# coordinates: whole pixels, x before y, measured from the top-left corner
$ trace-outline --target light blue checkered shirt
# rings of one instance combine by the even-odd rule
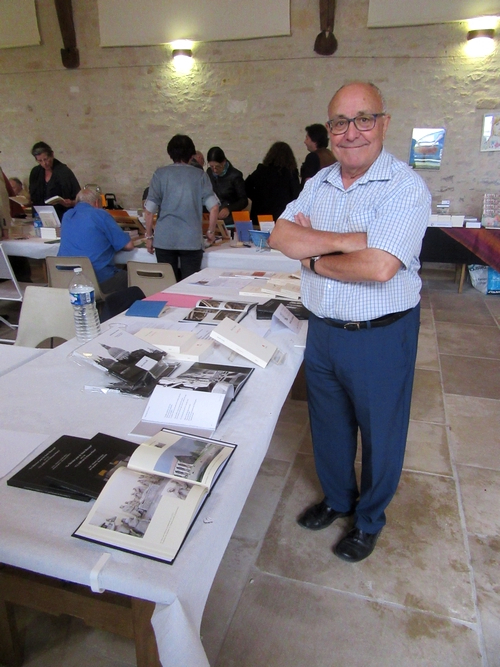
[[[367,232],[367,247],[382,249],[397,257],[403,264],[394,277],[386,282],[344,282],[323,277],[302,268],[302,299],[307,308],[320,317],[351,321],[370,320],[414,307],[419,302],[421,283],[418,273],[421,244],[429,220],[431,197],[424,181],[406,164],[383,150],[366,173],[345,190],[341,177],[339,163],[324,169],[307,182],[298,199],[290,203],[280,217],[293,221],[295,215],[301,212],[310,217],[312,228],[337,232]]]

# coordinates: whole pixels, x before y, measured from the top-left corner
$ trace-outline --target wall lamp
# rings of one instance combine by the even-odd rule
[[[497,23],[497,17],[489,16],[491,17],[482,17],[469,21],[469,30],[467,34],[467,41],[466,50],[468,55],[472,57],[483,57],[492,53],[495,47],[494,40],[495,34],[495,30]]]
[[[192,42],[187,40],[179,40],[179,41],[172,43],[172,57],[176,71],[180,73],[187,73],[192,69],[194,62],[193,64]]]

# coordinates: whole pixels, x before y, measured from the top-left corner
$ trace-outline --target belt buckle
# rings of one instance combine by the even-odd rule
[[[343,325],[344,330],[353,331],[359,330],[360,328],[360,322],[348,322]]]

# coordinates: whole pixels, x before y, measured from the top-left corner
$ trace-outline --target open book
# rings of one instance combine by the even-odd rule
[[[237,322],[241,321],[256,304],[250,303],[231,301],[223,301],[212,299],[201,299],[193,310],[184,317],[182,321],[196,322],[200,324],[206,324],[215,325],[227,317]]]
[[[254,370],[248,367],[203,363],[194,363],[188,370],[174,377],[165,378],[155,387],[141,420],[129,435],[152,436],[163,427],[178,429],[191,434],[210,437],[216,428],[230,404],[236,397]]]
[[[174,560],[196,516],[235,449],[236,445],[213,440],[189,437],[184,434],[167,431],[163,431],[139,446],[131,457],[127,468],[119,468],[111,477],[85,520],[73,534],[74,536],[170,563]]]
[[[54,206],[58,204],[64,204],[65,201],[63,197],[59,196],[53,196],[46,200],[45,199],[45,204]]]

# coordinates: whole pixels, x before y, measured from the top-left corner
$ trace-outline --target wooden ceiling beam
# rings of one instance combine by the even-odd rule
[[[61,52],[62,63],[65,68],[71,69],[78,68],[80,63],[79,52],[77,47],[76,34],[74,25],[72,4],[71,0],[54,0],[58,18],[60,30],[64,47]]]

